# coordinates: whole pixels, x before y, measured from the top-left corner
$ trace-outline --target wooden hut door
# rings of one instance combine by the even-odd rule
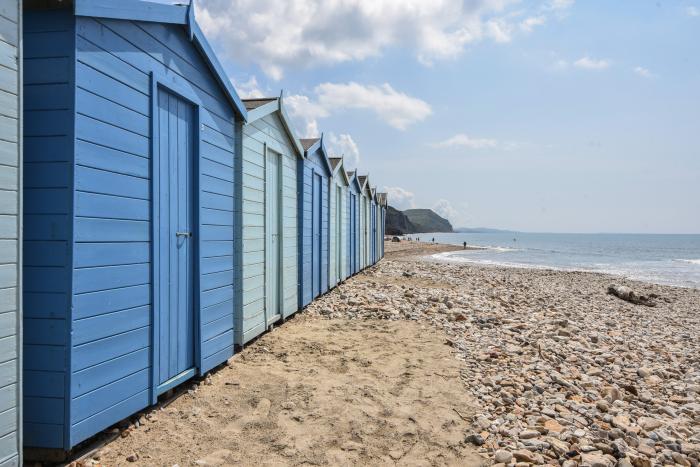
[[[281,318],[280,298],[281,294],[281,274],[282,270],[281,251],[282,230],[281,213],[281,163],[279,154],[268,149],[266,159],[266,231],[265,235],[266,239],[265,249],[266,253],[265,275],[266,283],[266,305],[266,321],[268,326]]]
[[[350,230],[349,234],[350,238],[350,273],[353,274],[357,271],[357,232],[356,201],[356,197],[354,194],[350,194]]]
[[[335,233],[336,237],[335,242],[336,248],[335,252],[336,258],[336,278],[339,283],[343,276],[342,271],[342,231],[343,221],[342,210],[342,187],[335,185],[336,193],[335,197],[336,201],[336,222]]]
[[[322,200],[322,180],[320,174],[314,174],[313,179],[312,206],[312,227],[313,231],[312,260],[312,294],[314,298],[320,295],[321,287],[321,234],[322,212],[321,206]]]
[[[157,353],[158,376],[157,380],[159,393],[194,375],[194,357],[195,329],[193,277],[193,195],[194,187],[193,172],[195,121],[193,106],[175,95],[160,88],[158,95],[159,113],[158,160],[159,165],[158,178],[159,251],[156,277],[159,293],[157,315],[158,334]]]

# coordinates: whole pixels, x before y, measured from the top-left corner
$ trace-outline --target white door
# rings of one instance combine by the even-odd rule
[[[265,234],[266,242],[265,249],[266,253],[265,276],[266,281],[265,294],[266,322],[268,326],[281,318],[281,274],[282,268],[281,255],[282,224],[280,219],[281,213],[281,182],[280,168],[281,163],[279,154],[268,149],[266,157],[266,204],[265,208],[266,214],[266,230]]]

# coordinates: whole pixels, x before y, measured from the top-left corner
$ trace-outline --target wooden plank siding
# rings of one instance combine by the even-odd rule
[[[236,344],[242,345],[267,329],[265,314],[265,195],[265,163],[265,146],[282,155],[282,204],[281,209],[283,234],[282,243],[282,280],[281,291],[283,299],[283,316],[289,316],[298,310],[298,293],[297,286],[298,268],[297,255],[298,247],[297,234],[297,174],[299,157],[280,119],[279,114],[275,112],[243,126],[243,140],[241,190],[240,196],[241,202],[243,237],[242,269],[241,273],[242,287],[239,317],[236,321]]]
[[[7,0],[0,7],[0,272],[0,463],[1,467],[21,465],[22,425],[21,330],[22,319],[21,308],[21,254],[19,246],[21,239],[21,208],[22,204],[21,189],[22,132],[21,111],[22,107],[21,90],[21,18],[18,0]]]
[[[346,279],[348,275],[343,271],[347,271],[347,249],[348,245],[347,234],[347,202],[343,201],[347,199],[347,183],[343,173],[344,169],[341,167],[330,180],[330,261],[329,265],[330,273],[330,284],[331,288]],[[339,241],[336,241],[337,237],[336,231],[338,224],[338,217],[340,217],[340,223],[341,229]],[[340,202],[340,212],[338,212],[338,204],[336,200],[337,196],[340,191],[341,204]],[[336,263],[340,257],[340,266]]]
[[[29,305],[25,325],[31,338],[26,342],[26,379],[38,383],[25,394],[25,406],[32,407],[25,418],[26,446],[67,449],[153,403],[154,314],[159,312],[153,299],[153,159],[154,109],[160,85],[190,102],[196,107],[195,144],[195,261],[196,371],[201,374],[230,358],[234,350],[235,233],[235,114],[230,102],[183,26],[74,16],[70,10],[26,12],[27,63],[45,58],[44,63],[31,65],[25,85],[32,105],[24,120],[31,129],[25,137],[27,147],[25,197],[31,201],[24,218],[32,227],[32,234],[26,237],[25,298]]]
[[[304,308],[316,297],[312,291],[312,235],[312,198],[313,194],[312,183],[314,175],[319,175],[321,179],[321,224],[320,232],[321,238],[319,250],[321,295],[329,290],[329,228],[330,208],[329,181],[330,171],[323,159],[322,149],[320,149],[307,153],[306,159],[298,161],[300,178],[298,182],[298,190],[300,198],[298,211],[300,232],[299,236],[300,246],[299,261],[300,265],[299,276],[299,308]]]
[[[70,315],[72,210],[73,116],[73,75],[71,71],[74,58],[73,35],[74,19],[67,11],[54,12],[24,11],[24,163],[24,240],[23,294],[24,302],[24,444],[28,446],[62,447],[65,441],[66,389],[68,380],[65,370],[70,359],[69,324]]]

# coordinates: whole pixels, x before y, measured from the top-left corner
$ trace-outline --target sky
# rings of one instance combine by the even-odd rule
[[[389,203],[400,209],[430,207],[459,227],[488,227],[543,232],[700,233],[700,0],[657,1],[637,0],[541,0],[197,0],[196,17],[241,97],[278,96],[283,89],[285,104],[300,137],[323,136],[333,155],[346,157],[346,165],[368,175],[371,183],[389,194]]]

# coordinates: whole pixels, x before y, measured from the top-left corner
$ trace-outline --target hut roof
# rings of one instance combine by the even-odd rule
[[[223,90],[229,101],[243,119],[247,121],[247,111],[235,89],[216,56],[195,19],[193,4],[164,4],[141,0],[121,0],[117,2],[110,0],[74,0],[74,14],[78,16],[172,24],[185,26],[190,40],[203,57],[212,73]]]

